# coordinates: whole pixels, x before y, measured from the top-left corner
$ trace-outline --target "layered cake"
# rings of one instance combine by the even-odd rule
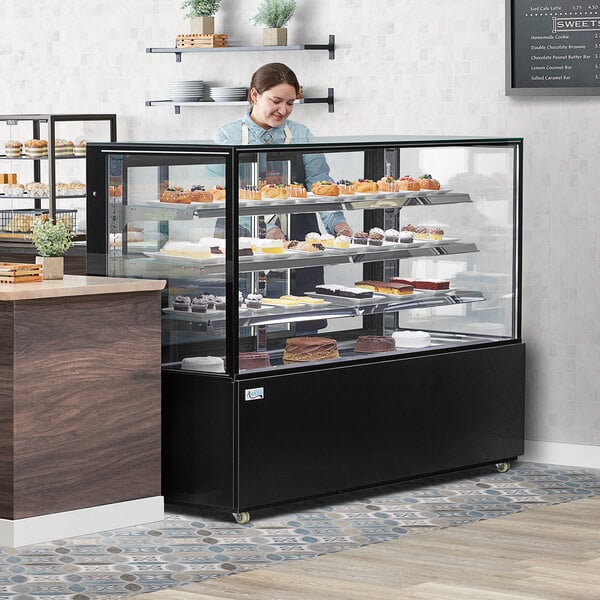
[[[371,298],[374,296],[372,291],[355,287],[350,287],[334,284],[321,284],[316,286],[315,287],[315,293],[326,295],[349,298],[362,299]]]
[[[55,139],[55,156],[59,157],[64,156],[73,156],[73,148],[74,148],[72,140],[62,139]]]
[[[209,372],[221,373],[225,372],[223,359],[219,357],[206,356],[204,357],[194,357],[184,358],[181,363],[182,370],[193,370]]]
[[[85,140],[81,140],[77,142],[76,142],[73,147],[73,154],[76,156],[86,156],[86,147],[87,145]]]
[[[20,141],[13,140],[5,142],[5,153],[7,157],[21,157],[22,153],[23,146]]]
[[[336,340],[331,338],[317,337],[295,337],[286,340],[286,345],[283,356],[284,363],[306,362],[339,358],[339,354]]]
[[[48,156],[48,142],[45,140],[32,139],[25,142],[25,154],[30,157],[44,157]]]
[[[413,293],[413,288],[411,285],[397,282],[393,282],[387,283],[382,281],[370,280],[360,281],[355,283],[356,287],[373,291],[373,292],[394,295],[405,295]]]
[[[243,352],[239,354],[239,369],[253,369],[269,367],[271,366],[268,352]]]
[[[423,290],[448,290],[450,286],[450,281],[446,279],[421,279],[397,277],[391,277],[389,281],[399,283],[405,283],[411,285],[416,289]]]
[[[355,352],[360,353],[365,353],[386,352],[395,350],[395,343],[393,338],[389,336],[382,336],[366,335],[364,336],[359,336],[356,342],[355,348]]]
[[[403,331],[394,332],[392,336],[394,340],[396,348],[419,348],[429,346],[431,343],[431,338],[429,333],[423,331],[401,330]]]

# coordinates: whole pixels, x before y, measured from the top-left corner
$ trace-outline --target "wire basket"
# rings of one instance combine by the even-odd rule
[[[45,221],[49,220],[49,209],[17,209],[15,210],[0,210],[0,231],[16,235],[19,237],[28,237],[32,232],[33,225],[36,220],[40,220]],[[62,221],[67,227],[70,232],[76,232],[77,209],[58,209],[56,212],[56,222]]]

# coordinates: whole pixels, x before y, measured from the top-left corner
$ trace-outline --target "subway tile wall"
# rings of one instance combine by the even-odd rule
[[[505,0],[298,0],[298,10],[289,25],[289,43],[324,43],[330,33],[336,34],[336,60],[329,61],[325,52],[261,52],[186,56],[177,64],[173,54],[147,54],[144,48],[173,46],[177,34],[189,31],[178,0],[107,0],[97,3],[86,0],[24,0],[4,3],[0,29],[0,113],[73,112],[116,112],[121,140],[207,139],[217,125],[240,116],[241,107],[186,109],[177,117],[170,108],[145,106],[145,100],[166,98],[167,80],[199,78],[210,84],[245,85],[258,65],[283,60],[296,71],[308,95],[324,95],[328,86],[335,87],[336,111],[330,115],[324,105],[298,106],[293,117],[307,123],[316,135],[372,134],[377,133],[518,136],[525,137],[524,209],[523,336],[528,345],[526,437],[533,440],[600,445],[600,264],[599,257],[600,153],[599,97],[506,97],[504,93],[505,27]],[[250,21],[259,0],[223,0],[216,18],[216,32],[228,34],[231,42],[261,45],[261,30]]]

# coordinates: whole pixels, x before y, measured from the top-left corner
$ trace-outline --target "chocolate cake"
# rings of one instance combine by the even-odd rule
[[[243,352],[239,354],[239,369],[255,369],[259,368],[270,367],[270,363],[269,354],[266,352]]]
[[[356,342],[355,348],[355,352],[359,353],[363,353],[386,352],[395,350],[395,343],[393,338],[389,336],[379,336],[367,335],[365,336],[359,336]]]
[[[337,346],[337,340],[323,337],[295,337],[286,340],[286,347],[283,356],[284,363],[304,362],[339,358],[339,354]]]

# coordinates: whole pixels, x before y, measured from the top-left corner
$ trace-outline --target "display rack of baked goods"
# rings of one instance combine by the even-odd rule
[[[175,54],[176,62],[181,62],[182,54],[204,52],[247,52],[268,51],[272,52],[322,50],[328,51],[330,60],[335,59],[335,35],[329,34],[327,44],[306,44],[278,46],[249,46],[237,44],[228,40],[226,46],[210,47],[179,47],[177,43],[174,47],[150,47],[146,48],[146,53],[151,53],[155,54],[162,53],[171,53]]]
[[[307,292],[301,296],[289,295],[270,297],[257,293],[244,294],[240,293],[238,301],[238,318],[240,327],[257,326],[315,320],[354,317],[386,313],[393,313],[403,310],[480,302],[486,300],[480,291],[456,290],[449,280],[431,279],[410,280],[412,283],[400,283],[401,277],[394,281],[358,281],[352,286],[337,284],[316,285],[314,292]],[[199,330],[207,331],[211,327],[218,329],[225,327],[226,317],[226,297],[210,294],[201,294],[197,296],[177,295],[169,306],[161,309],[167,318],[192,322],[203,325]]]
[[[0,211],[0,238],[5,239],[9,239],[30,240],[34,223],[38,220],[49,221],[49,209],[5,209]],[[56,220],[64,223],[70,232],[75,232],[77,225],[77,211],[70,209],[58,209],[56,215]]]

